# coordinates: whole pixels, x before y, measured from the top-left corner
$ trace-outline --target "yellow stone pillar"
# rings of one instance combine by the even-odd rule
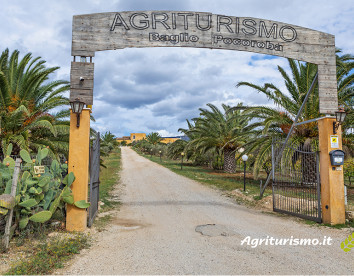
[[[77,115],[71,112],[70,121],[69,155],[68,172],[73,172],[75,176],[75,180],[71,187],[75,201],[83,200],[87,201],[88,193],[89,163],[90,116],[91,110],[84,108],[80,116],[80,126],[77,128]],[[87,211],[68,204],[67,206],[66,229],[69,231],[84,231],[87,226]]]
[[[333,124],[336,120],[333,118],[323,118],[318,121],[319,137],[320,161],[321,194],[322,215],[323,223],[327,223],[332,225],[345,223],[345,212],[344,189],[344,183],[343,166],[331,166],[329,152],[338,149],[342,149],[342,138],[341,127],[339,127],[336,134],[333,133]],[[338,136],[338,147],[332,147],[331,142],[331,135],[335,135]]]

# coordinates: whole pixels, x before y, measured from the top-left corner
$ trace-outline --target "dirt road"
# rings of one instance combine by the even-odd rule
[[[61,273],[70,274],[350,274],[354,273],[354,252],[344,253],[340,248],[340,242],[350,235],[350,230],[340,230],[323,227],[311,226],[298,222],[291,218],[262,213],[236,204],[230,199],[223,196],[219,193],[198,183],[175,174],[161,166],[141,157],[129,148],[122,148],[122,156],[123,168],[121,174],[123,189],[120,194],[123,204],[122,208],[115,216],[114,222],[105,231],[98,234],[98,240],[93,247],[77,257],[71,266]],[[240,243],[248,236],[252,239],[259,238],[267,239],[292,238],[318,239],[322,243],[325,236],[332,238],[332,245],[260,245],[254,248],[249,245]],[[203,227],[199,225],[216,224]]]

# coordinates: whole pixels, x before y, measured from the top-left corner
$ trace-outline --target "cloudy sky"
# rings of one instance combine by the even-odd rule
[[[94,59],[95,67],[95,80],[93,114],[96,120],[92,127],[102,132],[109,130],[118,136],[127,135],[132,132],[149,132],[157,131],[164,136],[178,135],[178,128],[187,126],[185,120],[198,116],[198,108],[203,107],[209,102],[219,106],[223,103],[232,105],[240,102],[249,105],[269,104],[266,98],[247,88],[235,88],[238,81],[248,81],[259,84],[266,82],[272,82],[281,87],[284,86],[277,70],[278,65],[288,68],[286,59],[244,52],[188,48],[131,48],[122,50],[97,52]],[[313,0],[242,0],[89,0],[85,1],[77,0],[0,0],[0,50],[7,48],[11,51],[18,49],[23,54],[31,51],[34,56],[40,56],[47,61],[47,65],[62,67],[53,78],[69,80],[71,56],[71,28],[73,15],[104,12],[156,10],[197,11],[234,16],[263,18],[283,22],[329,33],[336,35],[336,45],[346,53],[354,54],[354,2],[350,0],[321,1]]]

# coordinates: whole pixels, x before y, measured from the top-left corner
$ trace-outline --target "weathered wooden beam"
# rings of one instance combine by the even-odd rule
[[[258,18],[229,16],[202,12],[163,11],[132,11],[128,12],[117,12],[77,15],[73,17],[72,38],[72,56],[80,56],[93,57],[97,51],[113,50],[134,47],[187,47],[232,50],[252,52],[294,59],[318,64],[319,84],[320,112],[333,114],[338,108],[335,73],[335,40],[333,35],[290,24]],[[81,71],[73,71],[72,98],[76,96],[82,96],[88,104],[92,104],[89,99],[92,95],[86,95],[87,91],[83,91],[77,82],[77,78]],[[87,81],[87,87],[93,86],[93,82]]]
[[[93,56],[96,51],[112,50],[133,47],[186,47],[234,50],[253,52],[292,58],[318,64],[325,64],[325,58],[332,55],[331,51],[335,45],[334,36],[329,34],[285,23],[263,19],[229,16],[200,12],[150,11],[133,12],[117,12],[80,15],[73,16],[72,56]]]
[[[94,85],[93,86],[94,76],[94,63],[80,62],[72,62],[71,65],[71,71],[70,80],[71,88],[74,89],[87,89],[92,90]]]
[[[13,216],[13,208],[11,208],[6,221],[5,231],[4,235],[3,240],[4,249],[7,250],[9,246],[10,237],[11,227]],[[11,191],[10,195],[15,198],[16,194],[18,180],[20,171],[20,167],[22,160],[19,158],[17,158],[15,162],[15,166],[13,176],[12,182]]]
[[[94,63],[80,62],[72,62],[71,65],[70,86],[71,88],[70,97],[70,101],[74,101],[77,97],[87,105],[93,105],[93,98],[94,76]]]

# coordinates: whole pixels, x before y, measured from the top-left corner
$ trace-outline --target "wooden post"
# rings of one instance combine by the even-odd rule
[[[331,166],[329,152],[336,149],[342,149],[342,141],[341,128],[340,126],[336,134],[333,133],[333,124],[336,120],[333,118],[324,118],[318,121],[319,137],[320,159],[321,196],[322,214],[323,223],[327,223],[332,225],[345,223],[344,187],[343,166]],[[333,135],[337,136],[337,144],[331,142],[331,135],[333,139]]]
[[[9,246],[11,227],[13,215],[13,208],[11,208],[7,218],[4,235],[3,242],[5,250],[7,250]],[[10,195],[15,198],[16,196],[16,194],[18,179],[20,171],[21,158],[17,158],[15,162],[15,166],[13,176],[12,182],[11,191]]]
[[[68,172],[73,172],[75,176],[75,180],[71,187],[72,189],[75,201],[83,200],[87,201],[88,193],[89,156],[90,118],[91,109],[84,109],[80,115],[80,127],[76,126],[77,115],[71,112],[70,123],[69,159]],[[67,205],[66,229],[69,231],[84,231],[87,226],[87,213],[86,209],[80,209],[74,206],[75,205]]]

